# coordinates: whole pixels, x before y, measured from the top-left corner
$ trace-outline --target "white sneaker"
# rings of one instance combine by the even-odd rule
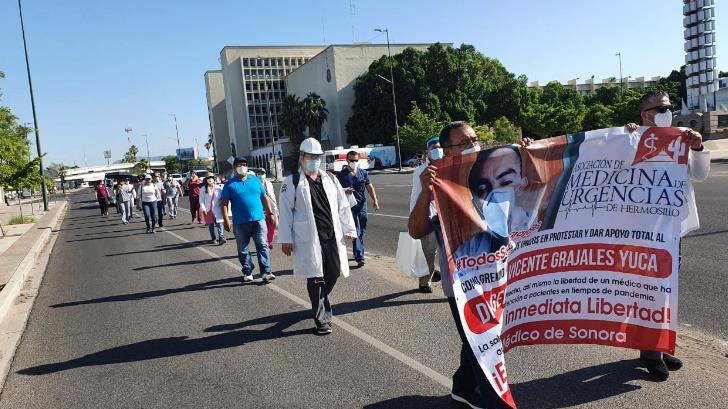
[[[249,275],[243,275],[243,281],[244,283],[248,283],[253,281],[253,275],[251,274],[247,274]]]
[[[262,281],[268,282],[273,280],[276,278],[274,274],[270,273],[265,273],[260,277],[264,280]]]

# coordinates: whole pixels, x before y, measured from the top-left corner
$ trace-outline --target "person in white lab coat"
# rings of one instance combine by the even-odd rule
[[[199,200],[200,206],[200,211],[205,222],[208,226],[212,244],[217,244],[221,245],[227,243],[223,233],[223,223],[224,219],[220,202],[221,193],[223,188],[222,185],[217,184],[215,179],[212,175],[205,178],[203,187],[201,187]]]
[[[278,242],[284,254],[288,256],[293,255],[293,276],[307,278],[307,287],[311,303],[317,334],[322,335],[330,334],[332,330],[331,323],[333,315],[329,296],[339,276],[348,277],[349,271],[346,240],[354,240],[357,236],[348,198],[337,179],[331,175],[320,169],[323,152],[320,144],[315,138],[308,138],[301,143],[299,161],[300,171],[289,176],[284,181],[280,189]]]

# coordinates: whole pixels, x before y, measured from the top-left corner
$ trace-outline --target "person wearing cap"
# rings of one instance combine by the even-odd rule
[[[364,238],[368,218],[366,193],[367,191],[372,200],[372,205],[375,211],[380,209],[374,187],[369,178],[368,172],[360,167],[358,162],[359,160],[357,152],[352,150],[347,153],[347,165],[336,175],[346,194],[352,196],[356,203],[351,209],[357,232],[357,238],[353,243],[353,249],[354,257],[358,267],[365,265],[364,256]]]
[[[444,155],[440,143],[439,136],[433,136],[426,141],[426,161],[414,170],[412,178],[412,188],[409,209],[411,213],[422,190],[420,176],[429,165],[431,161],[441,159]],[[434,232],[432,232],[420,238],[422,249],[427,263],[429,274],[419,278],[419,291],[425,293],[432,293],[431,283],[435,274],[435,259],[438,245]]]
[[[156,218],[156,213],[157,203],[161,198],[161,193],[154,183],[153,185],[151,175],[145,175],[142,183],[139,187],[139,191],[138,195],[140,202],[140,207],[143,212],[146,226],[146,233],[155,233],[155,229],[157,221]]]
[[[203,182],[202,178],[199,178],[194,170],[191,170],[189,179],[186,182],[186,187],[189,193],[188,194],[190,205],[190,210],[192,219],[190,223],[194,223],[196,219],[198,223],[202,223],[199,201],[200,192]]]
[[[326,335],[332,332],[331,326],[333,314],[329,296],[340,275],[347,277],[349,273],[346,239],[352,240],[357,237],[356,230],[348,198],[337,178],[321,169],[321,158],[324,153],[319,142],[313,138],[307,138],[300,144],[299,170],[286,177],[281,187],[279,204],[280,220],[278,239],[282,252],[287,256],[293,256],[293,276],[307,278],[307,287],[317,334]]]
[[[233,232],[236,240],[238,258],[241,263],[244,283],[253,281],[253,273],[254,265],[248,249],[249,241],[253,239],[255,245],[262,281],[267,282],[275,279],[275,275],[272,273],[269,255],[269,247],[266,241],[267,229],[264,211],[268,212],[270,223],[277,227],[278,221],[267,193],[259,179],[248,175],[248,160],[243,157],[235,157],[234,162],[234,177],[225,183],[220,198],[224,226],[226,231]],[[229,208],[232,208],[232,223],[229,214]]]
[[[258,168],[255,173],[260,180],[267,192],[273,208],[273,212],[278,216],[277,202],[275,192],[273,186],[271,182],[267,180],[266,176],[266,172],[263,168]],[[270,223],[271,218],[266,217],[268,230],[267,235],[267,240],[270,248],[272,249],[273,242],[277,231],[277,227]]]

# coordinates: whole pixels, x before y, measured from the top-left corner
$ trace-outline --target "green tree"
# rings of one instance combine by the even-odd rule
[[[582,124],[582,130],[592,130],[612,127],[615,126],[614,111],[611,107],[603,105],[602,103],[596,103],[590,106],[586,112]]]
[[[555,82],[547,84],[543,89],[533,90],[534,101],[530,103],[528,107],[523,114],[523,127],[526,135],[542,138],[554,136],[572,132],[580,131],[586,109],[582,96],[575,90]]]
[[[472,123],[492,123],[497,119],[504,116],[519,125],[523,107],[529,103],[525,77],[517,77],[505,69],[499,61],[484,56],[469,45],[454,48],[435,43],[425,51],[409,48],[392,57],[392,70],[396,87],[397,117],[400,125],[406,122],[412,107],[416,106],[425,114],[438,121],[467,120]],[[370,64],[368,72],[357,79],[354,85],[355,97],[352,114],[346,126],[349,141],[356,144],[379,143],[392,143],[391,136],[395,134],[390,84],[380,77],[390,78],[390,60],[386,55]]]
[[[477,136],[482,147],[487,147],[491,146],[496,145],[496,138],[492,128],[488,125],[474,125],[473,128]]]
[[[131,145],[129,149],[124,155],[122,161],[122,162],[127,163],[133,163],[137,162],[136,157],[139,151],[139,148],[134,145]]]
[[[144,158],[142,158],[136,163],[132,169],[133,174],[141,174],[146,172],[150,169],[150,165],[148,160]]]
[[[302,111],[305,124],[308,128],[309,137],[310,137],[320,140],[322,128],[328,117],[328,110],[326,107],[326,102],[317,94],[311,91],[302,101],[303,104]]]
[[[296,146],[298,146],[304,138],[303,131],[305,127],[305,119],[303,113],[303,104],[299,97],[291,94],[285,97],[282,102],[280,119],[280,123],[286,135],[290,137],[292,143]]]
[[[496,141],[501,144],[505,144],[518,143],[521,139],[521,132],[519,128],[504,116],[495,120],[493,124],[493,128],[494,136]]]
[[[192,159],[187,162],[187,168],[190,169],[203,169],[210,170],[209,161],[208,161],[201,159]]]
[[[407,118],[407,123],[399,128],[400,144],[402,150],[413,153],[421,152],[425,150],[425,142],[432,136],[438,135],[445,123],[435,119],[424,113],[414,104]]]
[[[180,173],[182,169],[182,166],[176,155],[168,155],[161,158],[165,163],[165,168],[168,173]]]

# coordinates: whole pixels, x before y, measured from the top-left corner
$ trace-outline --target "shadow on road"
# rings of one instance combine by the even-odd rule
[[[226,259],[237,259],[236,255],[232,256],[226,256],[210,257],[202,258],[194,260],[187,260],[183,261],[164,264],[138,267],[133,269],[135,271],[139,271],[150,270],[160,268],[184,266],[214,262]]]
[[[596,401],[640,389],[640,386],[629,384],[630,381],[650,379],[639,358],[632,360],[625,360],[603,364],[580,369],[550,377],[511,385],[516,403],[520,409],[552,409],[570,407]]]
[[[233,277],[229,278],[188,285],[180,288],[156,290],[128,294],[124,294],[79,301],[75,301],[51,305],[50,308],[57,308],[82,305],[104,303],[111,302],[134,301],[180,293],[241,286],[242,284],[242,277]]]
[[[68,243],[78,242],[93,241],[107,239],[119,238],[136,236],[137,237],[147,237],[147,234],[139,232],[131,234],[95,237],[86,238],[69,240],[65,241]],[[164,227],[163,230],[159,229],[157,234],[161,234],[165,231],[172,231],[187,230],[192,229],[195,227],[173,228]],[[185,246],[188,247],[193,247],[197,245],[202,244],[209,243],[209,239],[204,241],[197,241],[191,246]],[[151,249],[153,250],[143,251],[141,252],[155,252],[160,250]],[[128,231],[138,230],[136,229],[129,229]],[[118,255],[124,254],[123,252]],[[189,242],[184,244],[190,244]]]
[[[401,409],[446,408],[451,408],[455,409],[460,408],[466,408],[466,405],[462,405],[454,401],[448,396],[435,397],[416,395],[410,395],[390,399],[372,404],[364,406],[363,409]]]
[[[107,349],[68,361],[31,367],[17,372],[23,375],[43,375],[81,367],[133,362],[197,353],[241,346],[250,343],[307,334],[314,336],[311,329],[285,331],[285,329],[309,317],[309,311],[297,311],[289,313],[256,319],[245,322],[243,327],[272,323],[273,325],[264,329],[243,329],[231,332],[226,332],[201,338],[191,339],[185,336],[154,339]]]

